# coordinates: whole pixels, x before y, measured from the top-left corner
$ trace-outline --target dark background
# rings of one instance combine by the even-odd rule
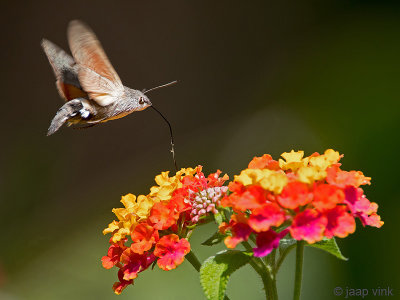
[[[100,259],[107,252],[108,240],[100,231],[113,219],[111,208],[120,206],[120,196],[128,193],[145,194],[154,183],[153,177],[162,171],[173,169],[169,148],[168,129],[162,119],[151,109],[86,130],[62,129],[49,138],[45,134],[50,121],[62,103],[55,88],[52,71],[39,45],[43,36],[67,50],[66,29],[69,20],[82,19],[93,28],[125,85],[137,89],[149,88],[177,79],[178,85],[149,94],[152,101],[169,119],[175,131],[177,161],[181,167],[203,165],[206,173],[219,169],[234,175],[244,168],[253,156],[269,152],[276,158],[284,151],[304,149],[307,155],[330,147],[344,153],[343,169],[360,170],[373,179],[366,191],[369,200],[378,202],[385,225],[381,229],[363,228],[358,222],[356,234],[338,242],[349,261],[344,262],[315,249],[306,250],[303,299],[339,299],[332,294],[335,286],[366,289],[391,287],[399,298],[399,279],[398,238],[400,202],[398,184],[399,156],[400,7],[393,2],[381,1],[255,1],[249,2],[222,1],[59,1],[3,2],[1,10],[2,33],[0,187],[0,299],[116,299],[111,289],[117,271],[102,269]],[[186,262],[170,273],[159,270],[145,272],[117,299],[203,299],[197,272]],[[233,275],[227,290],[231,299],[263,299],[261,282],[250,268],[243,268]],[[278,278],[280,298],[287,299],[292,295],[294,263],[292,254],[284,265]],[[190,244],[202,260],[217,251],[199,245],[214,229],[209,227],[196,232]]]

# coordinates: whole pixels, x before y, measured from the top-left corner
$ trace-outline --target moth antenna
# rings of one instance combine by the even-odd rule
[[[173,85],[177,83],[178,81],[176,80],[174,81],[173,81],[169,83],[155,87],[148,90],[143,90],[144,95],[145,94],[151,91],[161,88]]]
[[[177,163],[175,157],[174,142],[173,133],[171,125],[164,115],[152,105],[150,106],[165,120],[169,127],[171,144],[171,151],[174,164],[176,171],[178,171],[178,168]],[[175,82],[171,83],[161,86],[160,87],[166,86],[177,82],[176,80]]]

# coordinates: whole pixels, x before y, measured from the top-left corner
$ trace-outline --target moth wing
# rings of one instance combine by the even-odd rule
[[[68,101],[77,98],[81,97],[85,97],[88,95],[83,91],[79,82],[78,73],[78,69],[73,58],[58,46],[48,40],[42,39],[41,45],[51,65],[56,78],[56,83],[57,89],[61,97]]]
[[[81,21],[75,20],[70,22],[68,29],[68,39],[71,51],[74,59],[78,65],[78,77],[84,91],[88,93],[90,98],[97,102],[100,106],[105,106],[114,102],[117,98],[123,94],[124,90],[121,80],[109,61],[99,41],[93,31]]]

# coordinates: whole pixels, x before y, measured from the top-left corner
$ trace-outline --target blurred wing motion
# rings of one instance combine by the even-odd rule
[[[102,106],[106,106],[116,101],[124,92],[124,88],[118,75],[109,61],[100,43],[90,28],[80,21],[75,20],[70,22],[68,29],[68,40],[73,57],[78,66],[78,78],[83,90],[89,94],[89,98],[95,101]]]
[[[87,95],[82,89],[78,77],[78,69],[73,58],[60,48],[56,45],[49,41],[43,38],[41,44],[48,59],[51,65],[53,70],[56,77],[56,83],[57,89],[61,97],[68,101],[77,98],[82,97],[86,97]]]

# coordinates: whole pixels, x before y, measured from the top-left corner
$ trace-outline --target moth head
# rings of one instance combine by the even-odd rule
[[[136,103],[139,110],[143,110],[152,105],[152,104],[148,97],[142,93],[140,92],[136,97],[136,99],[137,103]]]

